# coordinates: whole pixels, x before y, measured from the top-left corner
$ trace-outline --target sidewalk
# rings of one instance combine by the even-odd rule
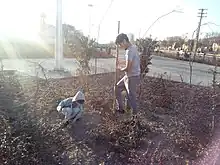
[[[74,59],[64,59],[63,64],[64,69],[60,71],[55,71],[55,60],[53,59],[11,59],[7,60],[3,60],[4,70],[16,70],[18,73],[27,75],[32,76],[38,76],[41,78],[45,78],[45,74],[47,78],[61,78],[75,76],[77,75],[77,70],[79,67],[77,63]],[[97,64],[97,73],[103,73],[115,71],[114,70],[111,65],[107,65],[100,60]],[[91,74],[95,74],[95,67],[94,60],[91,60],[90,63]]]

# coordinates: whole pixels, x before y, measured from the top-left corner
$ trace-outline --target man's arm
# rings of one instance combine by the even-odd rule
[[[133,58],[131,50],[127,50],[129,51],[126,51],[126,56],[125,54],[126,62],[126,66],[125,67],[121,69],[121,71],[130,72],[133,60]]]

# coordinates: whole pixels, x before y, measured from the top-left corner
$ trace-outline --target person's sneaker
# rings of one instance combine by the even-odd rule
[[[62,129],[67,127],[70,123],[68,120],[64,120],[60,125],[60,129],[61,127]]]
[[[123,114],[125,113],[125,110],[121,109],[117,110],[116,109],[116,113]]]
[[[128,114],[132,114],[132,109],[128,107],[125,109],[126,114],[127,113]]]
[[[133,120],[135,120],[139,117],[137,115],[133,114],[132,117]]]
[[[138,113],[138,111],[136,110],[132,110],[132,114],[135,115],[139,114]]]

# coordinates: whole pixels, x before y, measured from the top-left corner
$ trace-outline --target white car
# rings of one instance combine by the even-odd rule
[[[185,52],[182,50],[181,50],[177,52],[177,56],[178,54],[180,58],[184,58],[184,56]]]
[[[204,53],[200,52],[201,53],[197,53],[197,56],[202,57],[204,56]]]

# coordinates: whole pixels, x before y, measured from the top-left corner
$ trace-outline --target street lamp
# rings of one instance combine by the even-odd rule
[[[55,69],[57,70],[61,70],[63,66],[62,67],[63,57],[63,43],[62,26],[62,0],[57,0],[57,4],[56,17],[56,29],[55,46],[55,60],[56,64]]]
[[[148,28],[144,34],[143,39],[144,37],[145,35],[146,37],[147,32],[151,29],[156,22],[162,18],[172,13],[184,13],[182,11],[176,10],[172,10],[172,11],[165,14],[164,14],[156,19]]]
[[[88,43],[89,43],[91,32],[91,13],[93,5],[92,4],[88,4],[89,10],[89,26],[88,39]]]

